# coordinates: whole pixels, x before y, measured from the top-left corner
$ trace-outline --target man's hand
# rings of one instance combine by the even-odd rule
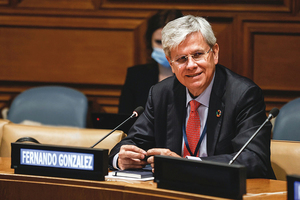
[[[141,168],[145,167],[146,164],[149,164],[145,161],[142,160],[146,157],[146,151],[137,147],[133,145],[124,145],[120,147],[118,162],[118,167],[122,170],[136,168]]]
[[[149,156],[149,159],[148,157],[147,162],[151,164],[152,170],[153,173],[154,171],[154,155],[162,155],[176,157],[182,157],[180,156],[174,152],[170,151],[169,149],[159,148],[152,148],[154,149],[149,149],[147,152],[147,156]]]

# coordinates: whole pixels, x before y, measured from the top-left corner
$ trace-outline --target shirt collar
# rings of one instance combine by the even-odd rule
[[[210,94],[211,94],[213,84],[215,76],[215,72],[212,80],[209,85],[197,98],[193,99],[190,95],[187,88],[186,89],[186,107],[188,107],[188,103],[192,100],[194,100],[198,101],[202,105],[208,107],[209,107]]]

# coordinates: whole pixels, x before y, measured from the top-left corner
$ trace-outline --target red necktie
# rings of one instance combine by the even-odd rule
[[[197,110],[200,105],[200,103],[195,100],[191,100],[193,101],[190,101],[190,106],[191,108],[187,124],[186,129],[186,134],[188,142],[189,147],[192,153],[196,152],[195,151],[195,149],[199,141],[200,137],[200,128],[201,128],[200,124],[200,120],[199,115]],[[185,144],[184,146],[184,152],[183,157],[189,156],[190,154],[187,149]],[[197,156],[199,156],[199,150],[197,153]]]

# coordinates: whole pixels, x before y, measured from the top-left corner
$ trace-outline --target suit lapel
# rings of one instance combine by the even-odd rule
[[[222,97],[225,91],[226,79],[224,75],[221,74],[223,73],[217,65],[216,67],[216,71],[212,90],[210,98],[208,115],[207,124],[207,150],[208,156],[210,156],[214,155],[215,149],[219,137],[223,116],[224,116],[222,112],[224,112],[224,104],[222,100]]]
[[[169,102],[168,106],[167,127],[167,147],[171,150],[175,152],[179,155],[181,155],[182,145],[182,124],[184,120],[186,112],[186,91],[184,86],[174,77],[173,99]],[[216,72],[212,90],[209,105],[208,117],[207,122],[207,150],[208,156],[214,155],[215,149],[219,136],[223,117],[224,105],[222,99],[225,89],[226,79],[222,71],[216,65]]]
[[[168,105],[167,130],[167,147],[168,147],[179,155],[181,155],[182,141],[182,124],[184,119],[185,113],[185,109],[186,95],[185,88],[175,77],[174,81],[173,94],[173,98],[170,98],[170,101]]]

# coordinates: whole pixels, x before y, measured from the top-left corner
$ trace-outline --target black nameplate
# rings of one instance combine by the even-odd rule
[[[300,199],[300,175],[293,174],[291,175],[287,175],[287,186],[288,200],[296,200]]]
[[[23,174],[47,176],[81,179],[103,181],[108,173],[108,149],[99,149],[76,147],[50,145],[46,145],[26,143],[11,143],[12,150],[11,155],[11,168],[14,168],[16,174]]]
[[[246,194],[246,167],[244,166],[234,164],[230,165],[226,164],[206,161],[198,161],[180,158],[161,156],[155,156],[154,161],[155,162],[154,181],[157,182],[157,187],[161,188],[194,193],[213,196],[226,198],[241,199],[244,194]]]

